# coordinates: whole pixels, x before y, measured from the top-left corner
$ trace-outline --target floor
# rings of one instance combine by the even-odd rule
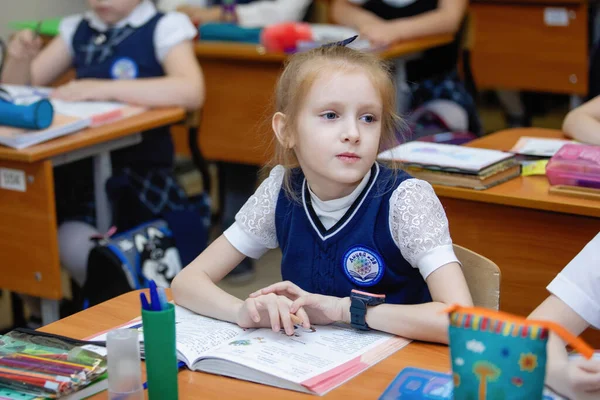
[[[279,268],[281,257],[279,250],[272,250],[256,263],[256,274],[252,280],[243,284],[234,284],[224,281],[220,285],[223,289],[240,298],[246,298],[249,293],[273,283],[281,280],[280,270]],[[494,132],[505,128],[505,123],[503,115],[498,105],[492,100],[484,100],[479,103],[479,111],[486,132]],[[565,99],[559,99],[558,103],[551,106],[540,116],[532,118],[532,126],[559,129],[567,111]],[[12,326],[12,316],[9,292],[3,291],[0,297],[0,331]],[[183,176],[183,184],[189,192],[196,192],[202,189],[198,173],[193,172]],[[62,287],[70,287],[67,283]],[[65,275],[65,283],[68,278]]]

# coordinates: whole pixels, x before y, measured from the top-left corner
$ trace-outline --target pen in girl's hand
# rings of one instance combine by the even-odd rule
[[[303,324],[303,320],[301,318],[294,314],[290,314],[291,319],[293,324],[297,325],[301,325]]]

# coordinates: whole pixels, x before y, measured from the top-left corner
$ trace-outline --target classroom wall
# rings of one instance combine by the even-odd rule
[[[0,0],[0,37],[7,40],[12,31],[8,25],[10,21],[18,20],[39,19],[63,16],[84,11],[86,10],[87,4],[87,0]]]

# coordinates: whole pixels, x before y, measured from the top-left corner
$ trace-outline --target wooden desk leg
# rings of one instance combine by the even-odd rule
[[[96,214],[96,226],[99,231],[103,233],[108,231],[112,219],[111,216],[111,209],[105,188],[106,183],[112,174],[112,167],[110,153],[109,151],[105,151],[94,156],[94,190]]]
[[[595,218],[464,200],[440,197],[448,217],[451,235],[454,242],[491,259],[499,266],[502,276],[501,285],[500,310],[526,316],[549,295],[545,287],[581,250],[598,232],[600,219]],[[600,332],[589,330],[584,336],[593,346],[600,346]]]
[[[58,248],[57,227],[52,164],[50,160],[33,163],[24,163],[8,161],[0,161],[0,215],[0,264],[3,272],[0,276],[0,288],[16,292],[49,299],[57,300],[62,297]]]
[[[421,53],[412,53],[414,54],[407,55],[403,57],[399,57],[393,60],[395,66],[394,77],[397,89],[397,109],[400,114],[403,115],[409,111],[411,98],[411,90],[407,82],[406,63],[409,61],[420,57]]]
[[[395,66],[395,77],[394,75],[397,91],[396,97],[397,103],[397,109],[400,114],[403,114],[408,111],[410,104],[409,105],[410,97],[409,99],[410,88],[408,87],[406,75],[406,60],[403,58],[399,58],[394,60]]]
[[[42,322],[43,326],[47,325],[56,321],[60,319],[59,306],[59,301],[50,299],[42,299],[41,306],[42,318]]]

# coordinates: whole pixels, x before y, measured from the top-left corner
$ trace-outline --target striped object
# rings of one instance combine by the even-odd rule
[[[548,337],[548,329],[539,325],[531,324],[526,325],[518,323],[496,319],[471,313],[459,312],[452,312],[450,316],[450,324],[454,327],[468,329],[475,331],[485,331],[501,335],[506,337],[510,336],[515,337],[529,338],[533,340],[546,340]]]

